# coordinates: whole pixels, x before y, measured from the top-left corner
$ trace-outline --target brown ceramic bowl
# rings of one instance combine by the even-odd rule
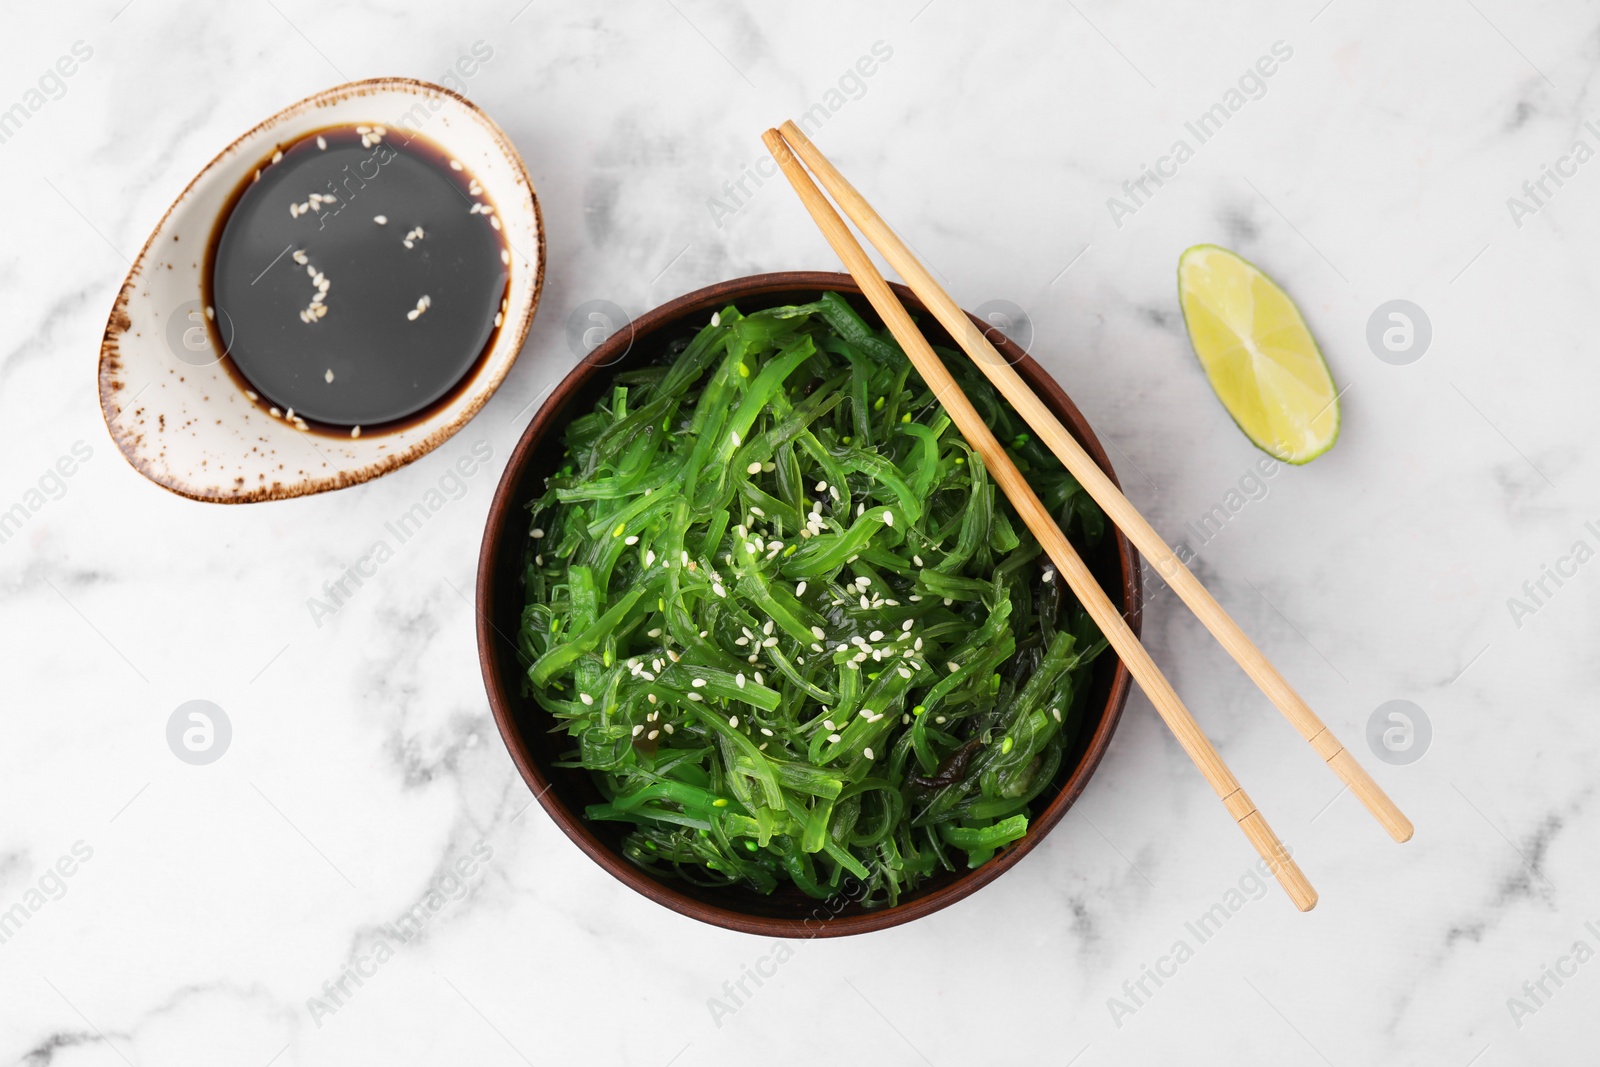
[[[516,633],[524,597],[519,578],[526,538],[525,502],[543,493],[543,479],[560,466],[564,428],[610,392],[613,373],[656,359],[666,343],[700,327],[713,312],[733,303],[743,312],[813,300],[825,289],[845,294],[870,321],[878,321],[848,274],[788,271],[731,280],[690,293],[652,310],[596,348],[560,383],[525,430],[500,481],[489,512],[477,577],[477,632],[481,665],[493,714],[518,770],[553,820],[596,863],[637,892],[680,913],[714,925],[768,937],[839,936],[883,929],[920,918],[962,899],[1006,872],[1044,838],[1083,790],[1109,744],[1128,695],[1131,676],[1109,651],[1096,662],[1087,710],[1090,721],[1058,770],[1056,791],[1032,819],[1028,834],[976,870],[938,874],[892,908],[865,909],[856,904],[821,903],[788,886],[767,896],[737,888],[706,889],[680,880],[659,879],[622,857],[623,823],[591,823],[582,816],[586,805],[603,800],[585,771],[552,766],[571,745],[565,732],[551,733],[549,716],[519,692],[524,670],[510,637]],[[1024,351],[995,333],[998,348],[1108,475],[1114,475],[1107,457],[1084,418],[1059,386]],[[1139,560],[1129,542],[1113,529],[1087,561],[1105,589],[1118,599],[1135,634],[1140,630]],[[896,291],[934,345],[953,344],[909,290],[897,285]]]

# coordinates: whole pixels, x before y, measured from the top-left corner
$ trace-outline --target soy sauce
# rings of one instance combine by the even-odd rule
[[[252,401],[300,428],[360,434],[405,424],[450,397],[481,363],[503,321],[509,284],[509,251],[492,203],[467,169],[422,136],[377,125],[326,128],[276,150],[239,189],[217,228],[208,257],[208,306],[217,339]]]

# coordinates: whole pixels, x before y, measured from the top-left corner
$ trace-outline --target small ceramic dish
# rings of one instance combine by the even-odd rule
[[[572,741],[522,690],[526,666],[510,636],[518,633],[524,602],[521,580],[527,536],[526,503],[544,491],[545,479],[561,466],[566,426],[611,393],[615,375],[656,361],[671,341],[697,329],[714,312],[734,303],[742,312],[810,301],[829,289],[845,296],[872,323],[877,319],[849,274],[789,272],[739,278],[693,292],[652,310],[596,347],[566,376],[530,422],[510,458],[490,506],[477,575],[477,632],[481,666],[492,711],[514,762],[535,798],[570,839],[605,871],[651,900],[700,921],[764,937],[831,937],[879,930],[921,918],[968,896],[1011,869],[1051,831],[1086,786],[1109,745],[1129,693],[1132,676],[1109,651],[1095,661],[1083,728],[1057,770],[1055,790],[1039,797],[1026,835],[977,869],[938,873],[895,906],[870,910],[841,898],[819,903],[787,883],[768,897],[740,887],[705,888],[683,880],[659,878],[624,858],[625,823],[586,820],[585,808],[604,799],[586,771],[561,764]],[[1123,612],[1135,635],[1140,632],[1142,595],[1138,555],[1125,537],[1113,528],[1084,559]],[[1055,381],[1013,341],[993,333],[999,351],[1107,474],[1115,479],[1109,460],[1086,420]],[[892,287],[934,345],[955,346],[908,288]]]
[[[289,498],[355,485],[398,468],[433,450],[464,426],[496,390],[518,355],[535,313],[543,281],[545,240],[536,193],[518,152],[498,126],[468,100],[438,85],[405,78],[381,78],[337,86],[294,104],[245,133],[208,164],[170,207],[138,256],[114,304],[102,342],[98,376],[100,402],[107,426],[125,457],[144,477],[180,495],[207,502],[240,503]],[[400,136],[416,131],[465,165],[497,208],[511,259],[508,301],[504,321],[474,370],[441,402],[389,429],[352,438],[305,432],[254,404],[228,365],[206,313],[203,277],[214,232],[236,191],[274,151],[328,126],[380,123]]]

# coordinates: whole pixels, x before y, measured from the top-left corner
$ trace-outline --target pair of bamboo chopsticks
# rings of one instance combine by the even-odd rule
[[[1232,656],[1397,842],[1412,837],[1412,824],[1153,529],[873,209],[792,121],[777,130],[768,129],[762,138],[819,228],[970,445],[978,452],[1014,507],[1183,747],[1297,907],[1305,912],[1317,904],[1315,891],[1149,655],[944,366],[859,243],[795,157],[799,156],[837,203],[1028,424]]]

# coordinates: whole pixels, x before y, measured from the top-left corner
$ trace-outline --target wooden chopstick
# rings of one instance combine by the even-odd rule
[[[943,364],[846,225],[786,147],[777,130],[768,130],[762,137],[819,228],[968,443],[979,453],[988,469],[1074,593],[1214,790],[1298,909],[1305,912],[1316,905],[1317,894],[1123,618]]]
[[[1042,402],[862,196],[791,121],[783,123],[781,134],[838,204],[976,364],[1073,475],[1254,682],[1397,842],[1409,841],[1414,831],[1412,823],[1330,730]]]

